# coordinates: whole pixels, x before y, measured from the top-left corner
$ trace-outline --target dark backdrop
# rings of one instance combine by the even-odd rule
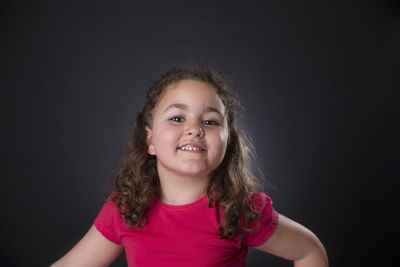
[[[15,1],[1,2],[1,108],[2,112],[1,187],[1,266],[46,266],[67,252],[88,230],[99,210],[113,172],[119,161],[121,148],[144,98],[144,92],[155,78],[174,64],[186,59],[205,59],[215,62],[230,75],[247,111],[242,121],[254,140],[260,162],[272,185],[267,190],[279,212],[303,224],[316,233],[326,247],[332,266],[383,266],[395,260],[399,234],[397,188],[395,180],[399,178],[399,128],[398,124],[400,4],[396,1],[243,1],[83,1]],[[289,262],[252,250],[249,254],[249,266],[292,266]],[[125,266],[121,257],[113,266]]]

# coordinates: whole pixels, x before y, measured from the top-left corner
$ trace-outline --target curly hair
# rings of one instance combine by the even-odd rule
[[[146,139],[147,134],[145,128],[152,126],[152,112],[162,97],[164,90],[174,83],[184,80],[194,80],[207,83],[213,87],[225,106],[229,131],[226,151],[223,161],[210,175],[210,182],[207,189],[207,194],[209,201],[209,207],[215,205],[219,226],[216,232],[221,239],[228,239],[232,240],[241,239],[245,233],[251,231],[250,222],[257,221],[258,213],[253,206],[254,199],[261,186],[254,174],[253,158],[255,159],[253,146],[246,135],[239,130],[238,119],[244,110],[238,98],[232,90],[227,76],[209,65],[200,63],[191,63],[177,66],[160,76],[148,90],[146,94],[146,100],[141,112],[137,114],[136,122],[133,127],[132,136],[128,139],[120,166],[115,175],[113,185],[107,199],[117,204],[120,216],[126,225],[130,227],[145,227],[149,220],[146,214],[153,201],[160,196],[160,184],[156,164],[156,157],[148,154]]]

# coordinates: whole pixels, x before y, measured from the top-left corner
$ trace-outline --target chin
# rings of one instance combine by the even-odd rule
[[[209,175],[210,172],[206,170],[200,169],[189,169],[191,170],[185,169],[187,170],[182,170],[181,173],[186,176],[194,177],[199,176],[205,176]]]

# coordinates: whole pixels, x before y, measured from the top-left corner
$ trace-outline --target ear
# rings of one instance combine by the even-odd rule
[[[146,139],[146,144],[147,142],[148,151],[147,149],[148,154],[153,155],[155,156],[156,154],[154,147],[154,145],[152,143],[152,129],[146,126],[145,129],[147,134]]]

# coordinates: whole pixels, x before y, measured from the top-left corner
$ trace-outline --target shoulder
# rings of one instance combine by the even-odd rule
[[[119,205],[120,201],[118,197],[118,192],[114,192],[116,191],[113,192],[108,194],[106,198],[103,203],[103,205],[98,215],[98,218],[114,216],[118,215],[119,218],[119,209],[120,209]]]
[[[117,203],[110,200],[106,200],[108,201],[104,202],[102,207],[99,213],[97,218],[100,218],[114,216],[117,214],[119,214],[118,207]]]
[[[253,210],[255,211],[260,215],[267,213],[267,215],[273,215],[274,210],[273,203],[272,199],[267,195],[263,192],[256,192],[258,193],[251,194],[250,197],[250,204]]]
[[[267,207],[272,208],[273,202],[271,198],[263,192],[258,192],[250,195],[250,204],[254,210],[258,212],[259,214],[264,209]]]
[[[94,225],[99,232],[105,237],[112,242],[117,244],[121,244],[120,233],[125,227],[120,217],[117,204],[111,201],[106,201],[94,221]]]
[[[279,215],[273,207],[271,198],[262,192],[258,192],[250,196],[252,209],[257,212],[258,216],[257,220],[251,224],[252,231],[246,234],[245,239],[245,244],[252,247],[261,245],[263,243],[269,238],[276,228],[278,224],[279,220]]]

